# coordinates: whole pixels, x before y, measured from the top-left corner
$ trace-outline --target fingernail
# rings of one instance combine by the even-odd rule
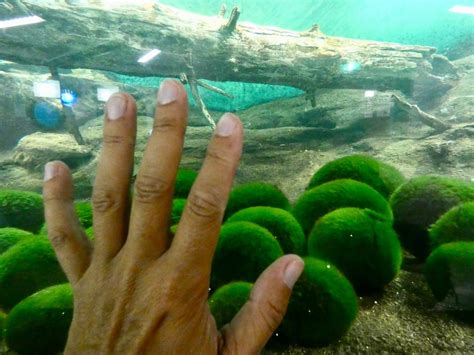
[[[50,162],[46,164],[44,170],[44,182],[48,181],[52,179],[59,174],[59,168],[55,163],[51,162]]]
[[[126,108],[126,101],[122,95],[114,95],[108,100],[107,107],[107,115],[108,119],[112,120],[116,120],[124,116],[124,115]]]
[[[179,90],[176,83],[175,83],[171,80],[167,80],[163,81],[158,92],[157,99],[158,104],[161,105],[166,105],[171,103],[177,100],[178,96]]]
[[[232,135],[237,125],[237,123],[234,117],[234,115],[227,113],[222,116],[222,117],[219,121],[216,128],[216,134],[221,137],[227,137]]]
[[[291,289],[293,288],[296,282],[300,276],[304,269],[304,261],[300,258],[290,263],[286,268],[284,274],[284,281],[287,286]]]

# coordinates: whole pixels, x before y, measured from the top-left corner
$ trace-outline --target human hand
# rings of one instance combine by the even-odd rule
[[[236,116],[229,114],[223,116],[210,143],[203,166],[188,198],[187,204],[176,234],[171,241],[169,226],[174,183],[181,157],[188,112],[187,96],[182,84],[167,79],[160,88],[153,132],[149,139],[137,179],[132,204],[129,199],[136,133],[136,104],[132,97],[124,93],[116,94],[108,101],[104,126],[104,143],[98,166],[92,201],[94,214],[94,245],[87,239],[75,215],[72,176],[66,165],[60,162],[48,163],[45,169],[44,198],[48,234],[59,261],[73,287],[74,297],[74,314],[65,351],[66,354],[160,354],[252,354],[260,351],[281,322],[286,310],[292,287],[301,273],[304,266],[302,259],[295,255],[287,255],[277,260],[264,271],[255,284],[249,300],[229,325],[218,331],[207,302],[212,260],[218,238],[224,211],[242,150],[243,130],[241,123]]]

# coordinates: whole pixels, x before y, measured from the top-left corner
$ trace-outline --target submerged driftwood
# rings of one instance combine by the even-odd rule
[[[165,5],[145,6],[112,7],[103,5],[101,1],[90,1],[88,5],[74,6],[65,1],[46,2],[38,0],[23,1],[31,12],[43,18],[45,22],[36,25],[9,29],[0,37],[0,55],[4,59],[26,64],[53,66],[64,68],[85,68],[110,71],[137,76],[168,76],[177,78],[191,66],[189,58],[193,58],[192,66],[197,78],[221,81],[234,81],[286,85],[300,88],[310,93],[316,88],[354,88],[376,90],[400,90],[412,96],[417,101],[444,94],[451,86],[451,80],[456,77],[455,71],[446,58],[435,54],[435,49],[431,47],[359,40],[327,36],[320,31],[317,25],[305,32],[299,32],[238,22],[239,11],[235,8],[229,20],[221,16],[207,17],[179,10]],[[162,51],[158,58],[146,64],[137,63],[137,59],[155,47]]]

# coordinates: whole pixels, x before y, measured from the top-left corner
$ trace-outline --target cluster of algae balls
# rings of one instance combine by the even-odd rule
[[[284,254],[295,253],[305,258],[305,268],[294,288],[286,316],[278,331],[278,342],[314,347],[330,344],[346,334],[358,314],[357,295],[382,290],[400,271],[402,260],[402,247],[425,263],[424,269],[427,281],[436,299],[440,301],[463,286],[462,282],[473,278],[467,271],[474,269],[474,188],[472,183],[441,177],[418,177],[406,182],[397,169],[367,156],[355,155],[336,160],[325,165],[314,174],[306,190],[293,205],[281,190],[269,183],[257,182],[237,186],[231,192],[213,262],[209,306],[219,328],[228,323],[248,300],[257,277],[273,262]],[[72,315],[72,294],[46,237],[41,196],[34,193],[4,190],[0,194],[0,339],[5,338],[9,348],[21,354],[38,353],[55,353],[63,349]],[[197,173],[190,170],[180,170],[177,180],[170,225],[178,224]],[[88,202],[78,202],[76,212],[87,235],[92,236],[92,208]],[[37,338],[31,334],[45,334]]]

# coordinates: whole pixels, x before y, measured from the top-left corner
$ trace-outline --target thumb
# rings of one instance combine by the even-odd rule
[[[280,258],[273,263],[260,275],[253,288],[248,301],[234,318],[231,323],[225,326],[221,332],[222,336],[221,353],[254,354],[258,354],[263,348],[274,332],[280,324],[286,312],[292,289],[294,285],[304,269],[304,262],[298,255],[287,255]]]

